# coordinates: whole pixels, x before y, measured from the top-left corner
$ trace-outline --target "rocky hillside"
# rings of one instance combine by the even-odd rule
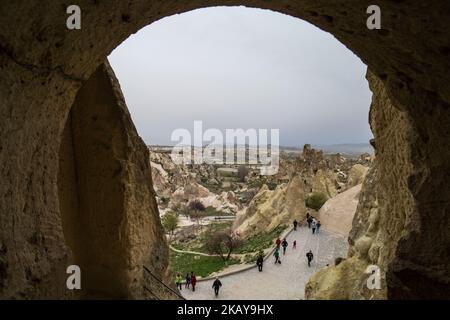
[[[363,182],[370,160],[365,156],[358,159],[347,159],[338,154],[326,157],[321,150],[315,150],[309,145],[305,145],[302,153],[294,157],[283,157],[280,162],[280,169],[277,175],[271,177],[268,183],[262,187],[249,206],[240,211],[233,226],[235,231],[243,238],[261,232],[269,232],[281,224],[290,225],[294,219],[301,221],[305,219],[306,212],[305,199],[314,194],[321,194],[329,199],[328,206],[328,213],[323,212],[324,219],[331,224],[336,223],[336,229],[348,234],[357,203],[358,188],[353,188],[357,182]],[[331,214],[335,205],[338,212],[335,216]],[[275,186],[272,191],[268,186]],[[334,201],[334,197],[340,197]],[[339,193],[349,189],[342,194]]]
[[[228,214],[236,216],[232,229],[242,238],[265,232],[270,232],[281,225],[291,225],[294,219],[304,221],[307,210],[304,200],[313,195],[321,195],[325,200],[329,199],[319,214],[323,224],[335,225],[336,232],[347,234],[350,229],[351,221],[356,208],[357,198],[361,184],[367,172],[371,159],[365,155],[358,158],[346,158],[338,154],[326,155],[320,150],[313,149],[310,145],[305,145],[301,153],[281,151],[278,173],[271,176],[261,176],[258,168],[250,166],[216,165],[207,164],[195,165],[175,165],[171,158],[170,150],[151,150],[151,165],[153,178],[159,209],[162,214],[168,210],[177,211],[196,200],[200,201],[206,208],[211,207],[217,215]],[[315,210],[308,209],[312,214]]]
[[[195,200],[199,200],[206,207],[212,207],[224,213],[235,213],[242,208],[241,203],[237,200],[236,195],[232,190],[225,190],[217,193],[213,192],[202,184],[201,181],[205,181],[214,185],[219,184],[218,179],[215,178],[216,172],[212,166],[208,165],[201,165],[193,167],[189,167],[185,165],[177,165],[171,160],[170,153],[152,152],[150,158],[155,191],[157,195],[158,204],[162,212],[169,208],[174,209],[181,205],[185,205]]]

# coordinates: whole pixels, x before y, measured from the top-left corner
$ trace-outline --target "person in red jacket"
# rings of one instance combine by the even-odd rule
[[[197,280],[195,275],[194,272],[191,272],[191,283],[193,292],[195,292],[195,288]]]
[[[279,250],[281,243],[281,241],[279,237],[276,241],[276,246]]]

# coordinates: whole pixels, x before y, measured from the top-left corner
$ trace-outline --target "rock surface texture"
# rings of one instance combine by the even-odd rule
[[[282,224],[290,226],[295,219],[300,222],[304,220],[306,214],[305,199],[303,191],[303,182],[299,176],[295,176],[292,180],[287,183],[279,185],[275,190],[269,190],[265,184],[251,201],[248,207],[238,213],[233,225],[233,229],[240,237],[244,239],[252,235],[263,232],[270,232]]]
[[[348,175],[348,179],[346,187],[351,188],[362,183],[363,183],[365,177],[369,169],[369,167],[359,164],[355,164],[350,170]]]
[[[350,258],[323,273],[328,278],[327,297],[390,298],[448,298],[450,273],[450,205],[450,148],[450,36],[450,2],[439,0],[406,2],[382,0],[377,2],[382,11],[382,30],[366,29],[366,10],[371,1],[351,0],[334,1],[318,0],[293,1],[235,0],[149,1],[145,0],[77,1],[82,11],[82,29],[71,31],[66,28],[66,1],[2,1],[0,7],[0,137],[0,298],[57,298],[72,297],[65,287],[66,265],[74,260],[87,261],[90,270],[97,266],[106,269],[116,251],[124,252],[126,257],[118,257],[113,266],[120,266],[121,271],[108,272],[105,277],[115,282],[104,291],[96,286],[97,279],[87,285],[97,297],[137,297],[142,295],[143,279],[137,271],[147,251],[165,252],[167,244],[158,241],[160,226],[155,212],[140,213],[126,202],[143,192],[143,185],[132,191],[133,183],[150,173],[150,168],[143,164],[132,147],[137,143],[128,126],[121,135],[106,125],[106,135],[126,140],[126,146],[110,152],[106,163],[113,168],[112,161],[116,155],[128,160],[117,166],[117,173],[124,178],[112,179],[110,183],[124,183],[123,198],[110,200],[123,203],[122,219],[110,238],[119,240],[121,248],[105,247],[99,257],[78,252],[77,246],[84,245],[90,237],[70,240],[77,228],[64,226],[67,220],[66,213],[74,212],[75,202],[59,201],[62,185],[58,183],[61,143],[68,139],[64,130],[68,119],[78,117],[71,113],[79,90],[96,71],[111,51],[130,35],[145,26],[164,17],[198,8],[216,5],[243,5],[273,10],[303,19],[332,34],[357,55],[368,65],[370,86],[374,94],[370,121],[375,138],[376,205],[369,216],[363,197],[354,222],[362,221],[363,225],[353,225],[358,232],[351,237]],[[360,286],[348,287],[332,282],[333,274],[351,282],[364,276],[355,272],[373,261],[379,265],[385,280],[382,290],[368,292]],[[154,257],[159,261],[148,261],[162,278],[167,262],[163,255]],[[311,287],[309,297],[325,297],[319,287]],[[89,230],[104,235],[103,223],[91,225]],[[104,186],[108,192],[117,192],[119,186]],[[153,207],[153,200],[147,200],[144,209]],[[133,224],[141,219],[147,229]],[[89,210],[97,207],[86,199]],[[90,152],[89,143],[83,150]],[[65,157],[71,157],[69,147]],[[76,193],[85,192],[76,187]]]
[[[67,120],[63,135],[59,157],[60,161],[58,180],[60,208],[65,239],[73,253],[74,263],[81,267],[83,284],[80,294],[85,298],[107,297],[126,298],[144,297],[151,291],[160,291],[160,288],[153,288],[150,282],[145,284],[144,265],[160,278],[164,278],[168,260],[168,254],[163,230],[160,223],[152,183],[148,148],[138,135],[125,104],[119,84],[108,64],[102,64],[80,90]]]
[[[326,227],[328,231],[339,234],[345,237],[347,237],[352,227],[352,222],[357,208],[361,185],[357,185],[349,189],[328,200],[320,209],[318,213],[315,217]]]

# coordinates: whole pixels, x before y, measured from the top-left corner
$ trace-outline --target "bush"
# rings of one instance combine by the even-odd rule
[[[268,189],[272,191],[276,189],[277,185],[275,182],[269,182],[267,183]]]
[[[308,197],[305,201],[305,203],[307,207],[318,211],[328,199],[328,198],[325,194],[321,193],[314,193]]]

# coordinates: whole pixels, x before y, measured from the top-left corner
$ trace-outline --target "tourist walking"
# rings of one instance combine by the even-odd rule
[[[296,249],[296,245],[297,243],[295,239],[293,242],[293,249]]]
[[[191,278],[189,273],[187,273],[185,279],[185,288],[189,289],[190,287],[191,282]]]
[[[275,250],[274,254],[273,254],[275,258],[275,264],[277,263],[281,264],[281,262],[279,258],[280,256],[279,248],[277,247]]]
[[[316,226],[316,222],[314,219],[311,224],[312,234],[315,234]]]
[[[281,242],[280,238],[277,238],[276,242],[275,242],[277,249],[279,249],[281,244]]]
[[[320,221],[318,221],[316,225],[316,233],[319,234],[319,232],[321,225]]]
[[[306,254],[306,255],[308,263],[308,267],[310,267],[310,265],[313,259],[313,254],[311,250]]]
[[[311,228],[311,223],[313,222],[313,218],[310,216],[306,218],[308,219],[307,220],[308,228]]]
[[[220,288],[222,285],[222,284],[218,277],[216,277],[214,282],[213,283],[212,287],[214,290],[215,296],[217,297],[219,293]]]
[[[191,272],[191,277],[190,275],[191,279],[192,291],[195,292],[195,288],[197,281],[196,277],[194,273],[195,272]]]
[[[298,230],[297,229],[298,224],[297,220],[294,220],[293,224],[294,226],[294,231]]]
[[[281,244],[283,248],[283,255],[285,255],[287,247],[288,247],[288,243],[286,239],[284,237],[282,244]]]
[[[262,254],[260,254],[257,259],[256,262],[256,263],[258,267],[259,272],[262,272],[263,268],[264,259]]]
[[[182,290],[182,277],[180,273],[178,272],[176,275],[175,281],[176,283],[177,288],[180,290]]]

